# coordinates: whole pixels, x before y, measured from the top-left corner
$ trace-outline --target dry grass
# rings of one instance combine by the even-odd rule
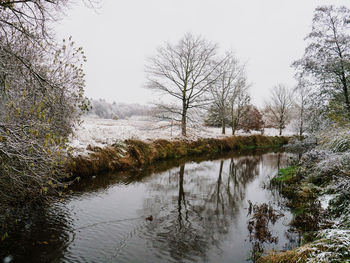
[[[311,250],[306,244],[305,246],[292,250],[284,252],[278,253],[277,253],[273,251],[271,252],[267,255],[260,258],[255,262],[257,263],[294,263],[298,262],[299,263],[303,263],[307,262],[307,259],[311,252]]]

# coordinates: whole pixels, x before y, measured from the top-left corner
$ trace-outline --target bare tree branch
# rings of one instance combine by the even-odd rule
[[[177,112],[181,116],[182,128],[182,134],[186,137],[186,125],[188,118],[188,111],[195,108],[201,107],[208,102],[203,102],[203,98],[208,91],[210,86],[215,82],[219,75],[214,74],[217,69],[224,61],[216,59],[217,46],[199,37],[194,36],[188,33],[176,44],[167,43],[164,47],[157,49],[157,55],[149,60],[149,63],[146,67],[147,81],[146,87],[155,90],[176,100],[181,106]],[[176,111],[170,111],[172,114]]]

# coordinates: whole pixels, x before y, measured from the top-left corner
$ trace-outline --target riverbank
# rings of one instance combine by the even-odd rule
[[[92,176],[103,172],[118,171],[137,169],[150,165],[158,161],[173,159],[178,159],[182,157],[189,156],[209,155],[232,151],[239,151],[251,149],[259,149],[276,147],[280,147],[288,143],[290,137],[267,136],[255,135],[249,136],[234,136],[217,139],[213,138],[193,140],[162,140],[146,141],[128,139],[122,142],[117,142],[111,145],[103,147],[92,146],[88,146],[89,153],[77,156],[73,156],[67,166],[67,170],[73,177],[81,177]]]
[[[302,242],[301,247],[293,250],[280,253],[272,252],[266,256],[259,259],[258,263],[321,262],[350,262],[350,256],[350,153],[346,151],[328,150],[317,148],[306,153],[301,160],[298,165],[282,169],[276,177],[272,179],[271,185],[278,188],[280,193],[285,197],[287,201],[286,205],[291,208],[295,216],[290,225],[297,229],[302,235]]]
[[[69,139],[69,146],[73,148],[75,155],[85,154],[88,145],[101,147],[102,148],[115,143],[116,139],[122,141],[130,139],[144,141],[166,140],[170,141],[179,140],[190,140],[195,141],[201,139],[209,139],[211,138],[220,139],[232,136],[231,129],[227,128],[226,134],[222,134],[222,127],[210,127],[197,123],[189,123],[187,129],[187,137],[181,136],[181,126],[179,122],[163,121],[147,116],[134,116],[128,119],[117,119],[119,120],[95,118],[91,116],[83,116],[80,124],[76,127]],[[262,131],[254,131],[246,132],[242,130],[237,130],[235,136],[241,136],[260,135]],[[279,132],[278,129],[270,128],[265,128],[263,135],[268,136],[278,136]],[[291,127],[287,127],[283,132],[283,136],[293,136],[295,133]]]

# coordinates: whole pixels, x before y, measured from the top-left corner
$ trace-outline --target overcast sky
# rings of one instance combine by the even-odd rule
[[[293,70],[290,66],[292,62],[302,56],[305,48],[304,37],[311,31],[311,23],[315,7],[327,4],[350,6],[349,0],[239,0],[101,0],[100,8],[96,10],[90,9],[78,4],[73,6],[66,12],[66,16],[57,28],[59,38],[72,36],[76,43],[84,48],[88,59],[85,67],[87,84],[86,95],[90,98],[103,98],[110,102],[147,103],[155,99],[151,92],[143,88],[145,80],[144,67],[146,58],[154,54],[157,47],[162,45],[167,41],[175,43],[187,32],[201,35],[208,40],[218,43],[222,51],[231,49],[242,62],[246,62],[247,76],[252,85],[250,92],[254,103],[260,107],[269,96],[269,90],[278,83],[283,83],[291,87],[295,84]]]

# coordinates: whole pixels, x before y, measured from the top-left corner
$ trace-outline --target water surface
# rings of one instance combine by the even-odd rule
[[[162,172],[132,172],[103,175],[83,181],[74,189],[74,193],[69,199],[32,212],[28,217],[24,228],[7,239],[2,257],[11,255],[13,262],[251,262],[252,247],[257,242],[266,249],[287,249],[297,245],[293,235],[288,232],[288,224],[293,216],[280,205],[281,198],[278,193],[267,188],[269,179],[275,175],[279,167],[285,166],[291,155],[284,153],[266,153],[256,155],[236,156],[212,161],[188,162]],[[254,204],[270,203],[285,215],[274,224],[270,224],[273,236],[278,238],[276,243],[262,242],[250,238],[247,223],[250,218],[248,201]]]

